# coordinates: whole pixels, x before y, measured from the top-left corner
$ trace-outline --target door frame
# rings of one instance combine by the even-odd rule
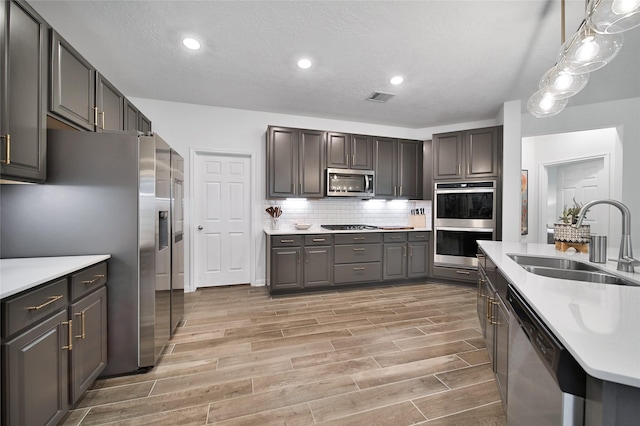
[[[257,173],[255,173],[255,156],[253,152],[202,148],[190,148],[190,163],[189,168],[190,188],[189,207],[190,205],[189,220],[193,225],[189,227],[189,248],[190,252],[189,261],[189,274],[191,278],[189,281],[189,291],[192,292],[197,290],[195,282],[195,246],[196,206],[195,193],[196,175],[195,166],[197,159],[201,157],[216,156],[241,157],[249,159],[250,168],[251,172],[249,194],[249,208],[251,212],[249,223],[249,231],[250,237],[249,241],[250,263],[250,285],[255,286],[256,265],[255,260],[256,256],[255,251],[255,235],[254,237],[255,223],[254,195],[257,182]]]
[[[608,177],[608,189],[610,198],[614,198],[615,179],[611,175],[611,162],[610,153],[603,153],[598,155],[593,155],[549,162],[539,164],[538,179],[538,210],[537,214],[538,218],[538,237],[540,242],[546,242],[547,230],[546,232],[547,219],[546,204],[539,201],[548,199],[548,187],[549,183],[548,168],[594,160],[602,159],[605,171]],[[612,227],[610,222],[609,228],[611,231]]]

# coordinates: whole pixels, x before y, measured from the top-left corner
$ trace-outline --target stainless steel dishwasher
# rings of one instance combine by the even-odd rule
[[[509,426],[571,426],[584,424],[584,400],[586,389],[586,374],[571,355],[553,335],[522,298],[510,285],[506,296],[510,309],[507,416]]]

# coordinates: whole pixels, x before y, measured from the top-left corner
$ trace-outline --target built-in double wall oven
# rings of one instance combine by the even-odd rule
[[[477,251],[477,240],[493,240],[496,236],[496,181],[475,181],[473,182],[441,182],[435,183],[434,199],[434,265],[461,268],[475,269],[477,265],[476,255]]]

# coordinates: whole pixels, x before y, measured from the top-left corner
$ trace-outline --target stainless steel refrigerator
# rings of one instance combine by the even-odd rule
[[[0,256],[4,258],[98,254],[112,254],[108,264],[108,363],[103,375],[108,376],[143,371],[155,364],[183,314],[184,277],[183,214],[183,160],[159,135],[144,136],[133,133],[98,133],[58,130],[48,130],[47,183],[40,185],[3,185],[0,194]]]

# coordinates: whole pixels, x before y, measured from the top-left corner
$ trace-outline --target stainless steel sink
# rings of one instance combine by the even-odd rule
[[[552,278],[573,280],[606,284],[623,285],[640,286],[640,284],[628,279],[611,274],[606,271],[595,266],[578,261],[551,257],[530,256],[524,255],[511,254],[507,255],[528,272],[538,275]]]
[[[549,257],[528,256],[526,255],[510,254],[508,256],[520,265],[535,266],[545,267],[566,270],[598,271],[600,271],[600,269],[592,265],[586,264],[575,260]]]

